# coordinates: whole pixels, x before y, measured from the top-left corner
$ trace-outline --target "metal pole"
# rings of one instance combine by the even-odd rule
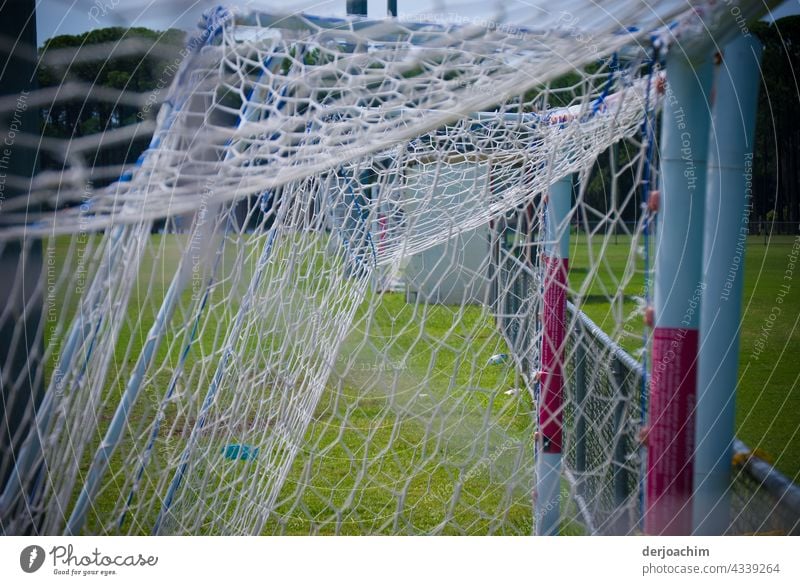
[[[17,473],[14,464],[24,440],[35,424],[35,414],[44,393],[42,356],[44,352],[43,328],[44,282],[42,243],[38,240],[0,243],[0,272],[5,283],[0,289],[0,305],[6,315],[0,326],[0,421],[0,492],[9,489],[23,493],[25,497],[5,502],[0,509],[0,526],[12,527],[16,534],[38,532],[42,517],[36,517],[36,495],[30,493],[27,477]],[[4,112],[0,120],[0,172],[4,187],[0,195],[0,210],[4,199],[27,196],[27,192],[12,185],[8,178],[27,179],[35,175],[38,165],[35,150],[20,143],[19,134],[38,134],[38,110],[27,105],[28,93],[36,88],[35,66],[37,51],[35,0],[4,3],[0,20],[0,34],[5,44],[2,54],[3,71],[0,80],[0,95],[16,97],[16,105],[13,111]],[[32,205],[26,211],[37,212]]]
[[[615,397],[613,419],[614,434],[613,445],[613,458],[612,463],[615,507],[621,508],[627,501],[630,494],[629,484],[629,474],[626,463],[630,449],[626,432],[626,425],[629,402],[630,398],[628,390],[627,377],[628,372],[619,358],[615,357],[612,360],[612,374]]]
[[[536,468],[535,530],[538,535],[558,535],[560,511],[560,473],[562,458],[562,421],[564,377],[563,370],[564,347],[566,328],[566,298],[569,245],[569,227],[568,217],[571,206],[572,192],[572,178],[570,174],[550,185],[547,205],[546,236],[547,248],[544,260],[545,271],[543,296],[541,366],[540,391],[538,403],[538,432]]]
[[[579,489],[582,495],[582,489],[586,467],[586,410],[587,406],[586,369],[586,348],[584,344],[584,327],[578,322],[575,327],[575,340],[574,351],[575,367],[574,374],[576,410],[575,415],[575,469],[578,480]]]
[[[397,17],[397,0],[387,0],[387,12],[388,16],[395,17]]]
[[[653,335],[646,486],[645,533],[684,535],[691,533],[691,503],[694,439],[694,415],[700,298],[702,294],[701,254],[709,121],[708,99],[713,71],[711,60],[692,63],[678,47],[668,54],[666,70],[669,83],[662,118],[662,207],[658,214],[657,245],[655,263],[655,326]]]
[[[367,0],[347,0],[346,5],[347,14],[350,15],[363,16],[367,16]]]
[[[739,37],[724,47],[723,60],[717,72],[711,131],[708,176],[708,188],[705,212],[704,271],[706,284],[701,312],[695,464],[694,495],[694,534],[717,535],[724,533],[729,524],[731,465],[733,450],[735,418],[734,408],[738,374],[739,332],[741,312],[744,259],[749,223],[755,119],[760,79],[761,44],[754,35]]]

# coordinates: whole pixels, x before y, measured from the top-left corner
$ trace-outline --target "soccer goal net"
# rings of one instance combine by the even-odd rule
[[[200,32],[188,42],[170,89],[157,96],[97,93],[93,98],[137,106],[159,102],[157,120],[143,116],[138,130],[153,133],[149,148],[111,184],[99,186],[114,173],[89,157],[103,140],[130,139],[125,128],[69,143],[43,142],[62,166],[33,177],[28,198],[5,201],[1,248],[25,259],[40,256],[41,276],[15,277],[11,286],[29,309],[0,314],[3,329],[31,337],[32,371],[2,375],[6,389],[41,386],[40,400],[20,407],[18,450],[1,471],[13,475],[0,501],[6,531],[34,522],[42,533],[182,534],[532,534],[543,519],[563,533],[626,532],[637,529],[641,511],[639,430],[644,410],[644,384],[630,356],[643,356],[652,227],[648,196],[657,186],[654,124],[665,91],[660,62],[670,39],[716,23],[723,6],[712,3],[618,1],[612,9],[598,3],[567,2],[554,11],[537,8],[501,22],[422,19],[335,19],[221,9],[208,13]],[[29,108],[64,98],[35,94]]]

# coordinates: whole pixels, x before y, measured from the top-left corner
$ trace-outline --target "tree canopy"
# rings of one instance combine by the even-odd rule
[[[79,53],[92,51],[98,45],[102,46],[97,59],[79,60],[61,65],[42,65],[37,70],[37,80],[40,87],[56,87],[68,82],[82,82],[92,86],[99,86],[140,93],[168,87],[181,59],[179,52],[185,45],[186,32],[178,30],[156,31],[145,28],[110,27],[91,31],[77,35],[60,35],[47,40],[39,50],[40,55],[60,49],[75,48]],[[60,101],[43,110],[40,116],[43,136],[72,139],[129,125],[138,121],[142,113],[133,106],[82,97],[66,101]],[[143,137],[127,143],[100,147],[86,163],[92,165],[118,164],[134,160],[147,145],[147,138]],[[127,55],[117,49],[122,41],[142,41],[143,50]],[[63,162],[45,158],[41,162],[44,168],[59,168]]]
[[[797,233],[800,220],[800,161],[797,156],[800,151],[800,126],[798,122],[800,93],[800,16],[789,16],[771,24],[759,23],[751,28],[764,44],[764,52],[762,62],[762,84],[758,105],[753,174],[754,190],[752,220],[761,220],[793,223],[787,228],[793,233]]]

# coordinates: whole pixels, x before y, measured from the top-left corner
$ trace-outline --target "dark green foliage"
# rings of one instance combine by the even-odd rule
[[[769,25],[760,21],[750,28],[764,44],[764,52],[762,62],[762,85],[758,105],[753,171],[754,205],[752,221],[768,220],[768,213],[774,210],[773,218],[777,222],[800,222],[800,133],[797,117],[800,92],[797,75],[800,70],[800,16],[790,16]],[[797,232],[797,224],[791,231]]]
[[[182,59],[181,50],[185,45],[185,33],[179,30],[155,31],[144,28],[131,28],[111,27],[91,31],[78,35],[63,35],[51,38],[39,50],[41,56],[60,49],[80,48],[79,53],[91,50],[93,45],[101,44],[107,47],[114,47],[126,41],[137,40],[143,43],[143,49],[127,55],[120,51],[116,57],[114,48],[103,48],[97,60],[87,61],[80,60],[62,65],[41,65],[36,72],[40,87],[59,87],[72,81],[134,93],[158,92],[158,102],[163,98]],[[73,139],[129,125],[156,114],[157,105],[145,112],[133,106],[81,97],[67,101],[59,101],[41,111],[41,131],[44,136],[66,139]],[[103,146],[86,157],[86,164],[93,167],[132,162],[148,144],[148,137],[141,137],[126,143]],[[60,169],[64,161],[53,160],[44,155],[42,163],[44,169]]]

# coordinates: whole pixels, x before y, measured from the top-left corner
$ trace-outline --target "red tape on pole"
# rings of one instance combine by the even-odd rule
[[[563,366],[564,343],[566,330],[566,300],[568,260],[559,258],[545,258],[545,277],[542,324],[543,323],[541,390],[539,405],[540,436],[544,453],[562,453],[562,422],[564,377]]]
[[[698,343],[698,331],[693,329],[657,327],[654,332],[651,384],[649,429],[647,437],[648,453],[647,509],[645,513],[645,532],[649,534],[686,535],[691,533],[692,523],[693,456],[695,437],[694,413],[696,402],[696,370]]]

